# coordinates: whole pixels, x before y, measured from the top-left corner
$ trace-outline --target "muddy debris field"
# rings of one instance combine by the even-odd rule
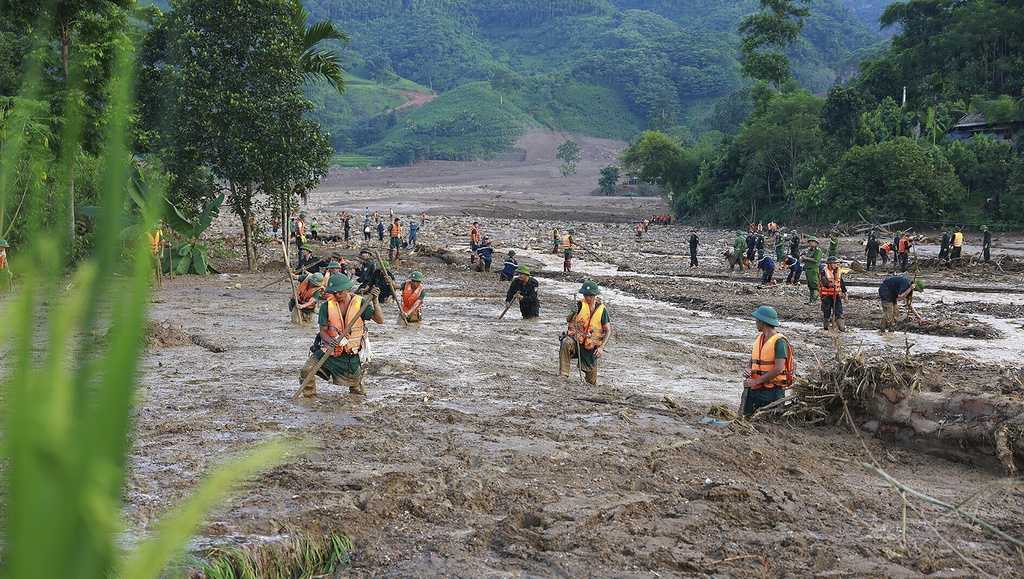
[[[573,223],[580,248],[572,274],[561,273],[561,257],[550,252],[551,228],[570,226],[569,221],[479,218],[497,248],[493,273],[477,273],[468,267],[467,231],[475,217],[428,215],[419,237],[421,249],[395,266],[400,281],[414,269],[424,272],[427,300],[421,327],[399,327],[394,303],[385,305],[385,325],[370,327],[371,350],[366,399],[320,381],[314,402],[291,401],[315,329],[289,323],[287,282],[273,283],[284,267],[273,243],[260,248],[262,274],[241,273],[235,258],[216,263],[223,275],[166,279],[149,311],[156,334],[145,354],[127,494],[129,522],[144,532],[161,512],[190,494],[205,472],[225,456],[277,435],[308,437],[316,449],[262,475],[211,515],[192,548],[272,542],[294,531],[345,533],[356,545],[346,576],[808,576],[1024,576],[1024,550],[975,523],[911,495],[905,504],[895,487],[860,464],[873,462],[900,483],[935,499],[956,505],[1013,537],[1024,537],[1024,487],[991,456],[951,446],[918,444],[913,436],[888,436],[858,420],[811,426],[784,421],[732,421],[756,331],[749,313],[761,303],[777,307],[797,355],[797,373],[809,376],[835,359],[837,351],[896,360],[910,356],[922,369],[921,389],[937,396],[971,396],[1005,405],[1023,402],[1024,304],[1020,271],[973,265],[970,272],[925,270],[930,287],[915,302],[926,323],[904,324],[896,334],[879,335],[878,272],[852,273],[845,335],[823,332],[818,306],[807,304],[806,286],[759,288],[755,273],[729,274],[721,257],[736,232],[700,229],[700,268],[689,268],[686,226],[655,226],[637,243],[630,223]],[[557,376],[557,341],[579,285],[586,278],[601,283],[613,328],[597,387]],[[498,322],[507,286],[495,273],[509,248],[538,275],[542,305],[540,320],[522,321],[516,308]],[[863,258],[858,239],[844,237],[840,252],[846,262]],[[357,245],[331,244],[317,250],[355,255]],[[338,226],[321,217],[326,234]]]

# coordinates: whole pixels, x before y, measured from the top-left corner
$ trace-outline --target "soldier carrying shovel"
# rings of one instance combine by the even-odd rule
[[[348,276],[336,275],[331,277],[325,290],[326,300],[321,304],[319,312],[319,331],[310,350],[311,355],[299,374],[302,384],[300,391],[296,393],[308,398],[316,397],[316,377],[319,376],[338,385],[348,385],[351,394],[366,395],[362,380],[364,374],[360,354],[365,345],[366,331],[365,322],[370,320],[383,325],[384,320],[378,300],[380,292],[376,287],[370,290],[368,299],[353,292],[353,281]]]

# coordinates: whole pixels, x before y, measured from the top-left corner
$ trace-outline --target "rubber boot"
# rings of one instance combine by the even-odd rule
[[[823,322],[823,329],[828,332],[831,328],[831,321],[829,318],[825,318]]]
[[[846,331],[844,318],[841,317],[836,319],[836,323],[840,332],[844,332]]]

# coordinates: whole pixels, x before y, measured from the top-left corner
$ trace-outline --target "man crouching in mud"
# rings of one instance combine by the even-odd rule
[[[378,301],[379,289],[373,288],[369,293],[371,303],[365,303],[366,297],[352,293],[353,281],[346,275],[333,275],[330,279],[325,290],[326,298],[319,310],[319,331],[310,350],[311,356],[300,372],[303,385],[301,392],[304,397],[309,398],[316,396],[316,379],[309,374],[316,371],[319,361],[327,351],[331,353],[317,373],[317,375],[338,385],[348,385],[351,394],[365,395],[366,391],[362,383],[363,373],[360,356],[366,337],[366,321],[372,320],[378,324],[384,324],[384,318]]]

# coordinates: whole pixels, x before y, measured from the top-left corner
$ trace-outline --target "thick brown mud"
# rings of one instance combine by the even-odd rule
[[[552,576],[799,575],[884,576],[1018,574],[1021,556],[1001,540],[926,503],[914,502],[903,527],[901,497],[887,484],[853,465],[867,460],[861,440],[844,428],[731,427],[707,416],[713,405],[736,406],[755,328],[747,314],[762,302],[778,306],[803,373],[834,355],[836,338],[843,348],[912,354],[928,362],[927,389],[985,391],[1019,398],[1020,303],[998,296],[951,295],[921,300],[922,315],[991,327],[1000,333],[995,339],[913,333],[877,336],[877,305],[869,292],[851,294],[848,333],[837,337],[823,332],[802,288],[757,289],[745,280],[700,279],[702,273],[722,273],[717,251],[729,233],[704,231],[703,266],[680,277],[644,277],[644,259],[664,269],[667,258],[640,254],[629,226],[577,222],[577,238],[589,248],[571,276],[553,270],[562,260],[548,253],[550,229],[568,222],[488,219],[483,225],[501,250],[514,249],[541,274],[542,318],[524,322],[514,309],[499,323],[506,286],[491,275],[427,256],[410,257],[396,268],[401,277],[418,268],[427,275],[427,305],[420,328],[400,328],[394,304],[386,305],[386,325],[371,327],[372,351],[365,399],[321,382],[315,402],[291,401],[315,329],[289,324],[286,282],[261,291],[279,272],[168,279],[155,296],[151,318],[224,347],[219,354],[182,340],[153,344],[145,358],[128,489],[128,519],[142,531],[163,511],[190,494],[205,472],[225,456],[275,435],[308,436],[317,449],[260,477],[210,517],[194,546],[272,540],[294,528],[345,532],[357,545],[350,575]],[[1024,535],[1024,495],[987,462],[952,461],[868,436],[865,443],[892,476],[916,489],[954,504],[968,499],[972,512],[1015,536]],[[614,331],[596,387],[557,375],[557,338],[583,274],[603,282]],[[470,218],[429,217],[420,241],[461,254]],[[654,228],[641,246],[679,255],[686,228]]]

